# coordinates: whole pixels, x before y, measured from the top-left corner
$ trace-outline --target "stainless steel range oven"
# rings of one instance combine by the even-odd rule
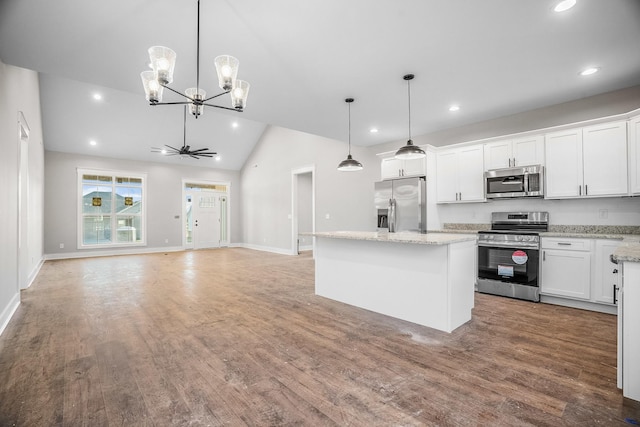
[[[549,216],[548,212],[493,212],[491,223],[491,231],[480,231],[478,238],[478,275],[477,286],[479,292],[504,296],[538,302],[540,300],[538,279],[540,242],[539,241],[539,232],[548,230]]]

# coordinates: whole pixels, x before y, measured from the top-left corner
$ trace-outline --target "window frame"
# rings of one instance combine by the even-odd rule
[[[77,208],[77,249],[81,250],[88,249],[103,249],[125,247],[134,247],[147,246],[147,206],[148,201],[147,192],[147,174],[138,172],[125,171],[105,169],[93,169],[77,168],[77,194],[76,198]],[[111,176],[112,195],[116,195],[117,178],[132,178],[141,180],[141,211],[139,215],[141,223],[141,227],[142,236],[140,241],[128,242],[115,242],[100,244],[84,244],[83,231],[84,218],[83,209],[83,175]],[[111,230],[117,230],[117,220],[116,203],[112,197],[111,206],[111,212],[107,215],[111,215]]]

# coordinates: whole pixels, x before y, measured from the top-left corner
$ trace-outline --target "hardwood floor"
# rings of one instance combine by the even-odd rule
[[[640,418],[640,405],[624,399],[616,386],[616,316],[478,294],[472,320],[450,335],[315,296],[313,260],[309,255],[293,257],[233,248],[162,254],[53,261],[46,262],[34,284],[22,293],[22,303],[0,340],[0,426],[129,426],[144,425],[213,426],[348,425],[352,426],[565,425],[627,425]]]

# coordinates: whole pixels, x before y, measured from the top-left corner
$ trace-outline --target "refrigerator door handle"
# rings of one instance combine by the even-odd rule
[[[389,232],[395,232],[396,226],[396,201],[395,199],[391,199],[389,200],[388,221],[388,226]]]

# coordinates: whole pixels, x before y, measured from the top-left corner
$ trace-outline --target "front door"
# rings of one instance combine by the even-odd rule
[[[220,195],[208,192],[201,192],[194,195],[193,214],[193,235],[194,249],[215,248],[220,247]]]

